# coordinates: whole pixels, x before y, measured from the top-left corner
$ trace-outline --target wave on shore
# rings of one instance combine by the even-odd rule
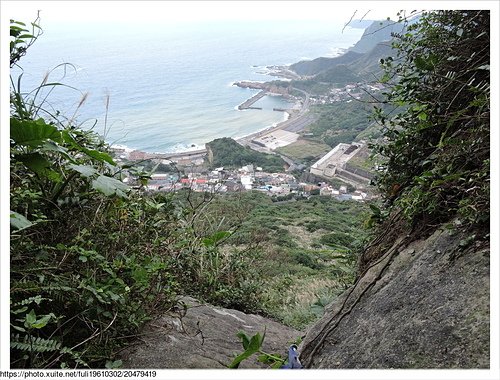
[[[205,149],[205,145],[201,146],[195,143],[186,144],[178,143],[173,146],[165,151],[159,152],[158,151],[152,152],[145,152],[143,153],[158,154],[164,154],[185,153]],[[113,149],[124,149],[127,154],[136,151],[141,151],[143,150],[131,148],[125,145],[120,145],[114,144],[110,146]]]

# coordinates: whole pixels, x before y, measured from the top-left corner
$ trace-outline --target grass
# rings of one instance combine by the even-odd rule
[[[321,315],[323,305],[331,301],[351,284],[355,275],[356,253],[368,234],[363,225],[369,213],[367,204],[350,201],[341,202],[331,197],[318,196],[287,202],[272,202],[270,197],[259,192],[244,192],[216,196],[205,206],[198,208],[196,204],[201,204],[203,195],[199,193],[176,194],[182,204],[182,196],[190,195],[193,208],[197,209],[193,227],[204,236],[212,236],[217,230],[236,231],[232,236],[224,240],[220,247],[223,257],[239,252],[236,256],[249,258],[252,262],[247,269],[250,280],[259,282],[255,305],[246,305],[245,309],[257,307],[253,312],[260,312],[267,316],[298,329],[304,329]]]
[[[288,157],[301,161],[306,159],[315,158],[323,155],[332,149],[329,145],[325,144],[304,139],[300,139],[295,142],[291,144],[284,147],[278,148],[276,151]]]
[[[350,159],[348,163],[353,166],[363,169],[370,172],[374,172],[374,167],[378,164],[376,160],[374,158],[370,157],[370,154],[366,146],[362,148],[361,152],[360,152]]]

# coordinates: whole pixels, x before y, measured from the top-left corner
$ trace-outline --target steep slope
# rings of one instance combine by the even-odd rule
[[[376,21],[371,24],[368,28],[366,28],[361,38],[353,47],[349,48],[349,51],[353,52],[362,53],[366,53],[373,49],[373,47],[380,43],[384,41],[388,41],[392,39],[392,33],[400,33],[403,29],[403,25],[397,22],[387,20],[385,21]]]
[[[357,70],[353,70],[350,65],[337,65],[326,71],[321,73],[314,77],[314,80],[318,82],[325,83],[337,84],[340,86],[345,86],[346,84],[353,83],[360,81],[362,78],[358,75]]]
[[[352,62],[349,66],[351,70],[368,79],[372,79],[373,75],[381,74],[383,70],[382,71],[380,64],[380,59],[384,59],[390,56],[395,57],[397,53],[391,46],[391,44],[388,40],[377,44],[375,47],[355,61]]]
[[[474,244],[463,250],[464,243],[468,236],[453,235],[445,228],[438,229],[429,237],[406,243],[407,235],[402,231],[391,246],[339,300],[330,306],[321,320],[310,328],[301,346],[301,359],[306,368],[489,368],[489,248],[486,242]]]
[[[354,73],[362,72],[374,65],[378,65],[378,61],[387,51],[383,46],[390,47],[388,41],[392,40],[391,33],[401,31],[403,27],[401,24],[390,21],[375,21],[365,31],[360,40],[344,54],[340,56],[331,58],[322,57],[309,61],[301,61],[291,65],[290,68],[298,74],[305,76],[312,76],[320,74],[325,74],[320,78],[315,79],[322,81],[339,82],[340,75],[336,75],[335,72],[339,65],[345,65]],[[335,78],[329,81],[328,77]]]
[[[362,55],[361,53],[353,52],[351,51],[337,57],[329,58],[325,57],[321,57],[314,59],[310,61],[301,61],[291,65],[290,68],[298,74],[301,75],[308,76],[315,75],[321,72],[332,68],[338,65],[343,65],[348,64],[360,58]]]
[[[343,85],[364,80],[378,80],[383,70],[380,66],[380,59],[390,56],[394,56],[396,52],[392,49],[389,42],[381,42],[368,52],[360,55],[354,60],[346,64],[338,64],[317,74],[313,79],[319,82],[335,83]],[[345,54],[353,53],[351,51]]]

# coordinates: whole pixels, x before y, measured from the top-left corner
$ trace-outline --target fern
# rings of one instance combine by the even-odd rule
[[[11,336],[10,348],[17,349],[22,351],[31,352],[40,352],[40,353],[59,350],[61,347],[61,343],[57,341],[50,339],[44,339],[39,337],[31,339],[33,340],[30,343],[30,336],[26,335],[20,336],[19,333]]]
[[[47,298],[43,298],[41,295],[37,295],[37,296],[30,297],[22,300],[11,305],[12,307],[19,306],[23,306],[28,305],[34,302],[35,303],[38,305],[43,301],[46,300],[51,301],[51,300]]]

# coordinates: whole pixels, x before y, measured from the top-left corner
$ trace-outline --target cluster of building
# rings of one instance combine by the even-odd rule
[[[347,186],[334,187],[325,182],[319,182],[314,184],[299,182],[293,175],[285,173],[272,173],[264,172],[262,168],[251,165],[247,165],[235,170],[227,170],[222,167],[206,172],[189,172],[182,175],[175,173],[157,173],[152,175],[146,187],[147,191],[163,191],[168,192],[177,191],[188,188],[196,192],[225,193],[248,191],[260,191],[270,196],[283,197],[295,194],[299,196],[308,196],[314,194],[334,197],[340,200],[352,200],[363,201],[370,198],[369,194],[360,190],[349,193]]]
[[[382,90],[385,87],[379,83],[373,84],[357,83],[355,84],[349,84],[342,88],[333,88],[325,95],[320,95],[310,96],[310,104],[331,104],[337,102],[345,101],[348,102],[354,99],[361,99],[362,95],[367,92],[374,93]]]
[[[372,173],[350,162],[355,156],[363,160],[368,154],[365,142],[354,142],[350,144],[339,144],[311,166],[310,172],[313,176],[308,180],[319,182],[313,183],[298,182],[294,176],[288,173],[267,173],[262,168],[251,165],[247,165],[237,169],[227,169],[221,167],[210,170],[204,165],[199,165],[179,166],[179,162],[175,162],[177,168],[181,168],[180,172],[158,173],[152,175],[146,187],[147,191],[161,191],[170,192],[188,188],[197,192],[223,193],[247,191],[260,191],[271,196],[284,197],[294,194],[301,196],[308,196],[312,194],[335,197],[340,200],[351,200],[363,201],[370,198],[369,192],[365,190],[373,177]],[[323,181],[333,180],[335,177],[352,186],[340,186],[336,188]],[[135,180],[131,177],[124,180],[133,186]],[[173,161],[155,158],[160,163],[170,163]],[[354,188],[358,189],[350,193],[348,189]]]
[[[210,171],[202,172],[192,172],[187,169],[183,176],[173,173],[157,173],[152,175],[147,185],[147,190],[152,191],[177,191],[181,189],[189,188],[194,191],[201,192],[217,192],[221,193],[253,190],[262,191],[270,195],[286,195],[297,190],[299,186],[294,176],[286,173],[268,173],[263,171],[262,168],[251,165],[247,165],[235,170],[227,170],[222,167]]]
[[[337,189],[330,185],[326,184],[321,184],[319,194],[323,196],[331,196],[336,198],[340,200],[351,200],[362,201],[367,200],[373,198],[368,193],[361,190],[356,190],[352,193],[349,193],[346,186],[341,186]]]
[[[368,150],[365,143],[362,141],[349,144],[340,143],[310,167],[310,172],[313,176],[308,179],[317,183],[299,183],[293,175],[286,173],[269,173],[253,165],[247,165],[237,169],[226,169],[222,167],[211,170],[207,169],[205,161],[206,150],[201,150],[190,152],[167,155],[146,153],[124,149],[120,147],[113,148],[117,160],[144,160],[151,159],[156,163],[166,165],[174,165],[181,171],[166,173],[154,173],[146,186],[148,191],[177,191],[188,188],[197,192],[221,193],[247,191],[253,190],[263,192],[271,196],[284,197],[294,194],[301,196],[308,196],[312,194],[335,197],[341,200],[349,199],[363,201],[371,197],[366,190],[374,175],[370,171],[360,167],[359,162],[365,162],[368,155]],[[254,139],[253,143],[262,146],[274,148],[285,145],[296,140],[297,134],[284,130],[277,130]],[[328,96],[329,102],[346,95],[356,96],[356,85],[348,85],[341,89],[334,89]],[[339,186],[335,188],[323,181],[335,182],[333,178],[338,178],[344,183],[351,185],[350,190],[354,187],[356,191],[349,193],[348,186]],[[382,85],[366,85],[372,91],[380,90]],[[133,185],[134,179],[131,177],[126,180]],[[354,162],[357,157],[358,165]]]

